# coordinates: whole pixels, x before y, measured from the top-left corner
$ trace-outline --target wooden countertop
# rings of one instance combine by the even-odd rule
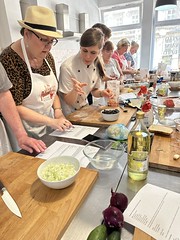
[[[70,121],[74,124],[77,124],[91,126],[107,127],[112,124],[115,124],[120,123],[125,125],[126,127],[130,121],[132,116],[136,113],[137,109],[128,107],[128,111],[127,112],[123,112],[122,109],[121,109],[117,107],[120,111],[119,119],[116,121],[110,122],[104,121],[101,115],[101,111],[106,108],[111,108],[106,106],[86,105],[88,106],[85,106],[79,110],[77,110],[74,112],[68,115],[67,118]]]
[[[176,160],[172,159],[175,154],[179,154],[180,156],[180,134],[178,131],[174,130],[172,134],[169,136],[155,134],[153,138],[153,142],[152,143],[150,157],[149,161],[150,167],[154,167],[156,168],[168,170],[178,172],[180,172],[180,159]]]
[[[0,210],[1,214],[0,221],[0,240],[28,240],[32,239],[45,240],[54,240],[58,239],[60,240],[66,229],[95,182],[98,176],[98,172],[93,170],[82,168],[81,169],[75,182],[70,186],[61,190],[57,190],[51,189],[43,185],[38,178],[36,173],[38,167],[44,160],[21,154],[11,152],[0,158],[0,173],[1,179],[8,190],[18,205],[22,214],[22,218],[19,218],[9,210],[1,198],[0,199]]]

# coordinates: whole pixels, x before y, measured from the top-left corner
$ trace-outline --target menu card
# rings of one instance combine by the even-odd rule
[[[85,146],[85,145],[76,144],[72,143],[56,141],[51,145],[43,152],[37,155],[36,157],[48,160],[55,157],[62,156],[72,156],[78,159],[81,167],[87,167],[87,166],[89,163],[89,159],[84,155],[83,150]],[[99,148],[95,148],[92,146],[91,148],[93,149],[94,155],[98,152]],[[97,150],[94,150],[95,149]]]
[[[154,238],[160,240],[180,240],[180,232],[179,228],[180,222],[180,194],[150,184],[146,184],[135,196],[128,206],[124,213],[124,217],[125,221],[131,224],[145,232]]]
[[[100,128],[88,126],[75,125],[70,128],[71,129],[67,129],[64,131],[56,130],[54,131],[50,134],[48,135],[59,137],[71,138],[76,139],[82,139],[89,134],[93,134],[92,135]]]

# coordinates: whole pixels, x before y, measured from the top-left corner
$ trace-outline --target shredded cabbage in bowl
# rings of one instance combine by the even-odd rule
[[[58,163],[51,163],[42,170],[41,176],[44,180],[52,182],[55,181],[61,181],[66,179],[72,176],[76,173],[75,167],[74,165],[69,163],[69,164],[62,163],[56,164]]]

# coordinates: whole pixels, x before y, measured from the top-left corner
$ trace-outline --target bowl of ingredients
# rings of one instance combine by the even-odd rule
[[[50,188],[56,189],[60,189],[65,188],[71,185],[75,180],[77,176],[80,169],[80,165],[79,160],[71,156],[60,156],[45,161],[38,167],[37,174],[41,182],[45,185]]]
[[[180,81],[172,81],[168,82],[168,83],[170,87],[170,90],[173,91],[179,91],[180,89]]]
[[[105,121],[114,121],[118,120],[120,111],[118,110],[120,109],[105,109],[101,111],[102,116]]]
[[[114,140],[107,139],[101,140],[96,140],[89,143],[84,147],[83,152],[84,154],[88,159],[94,168],[101,170],[107,170],[111,169],[116,166],[116,165],[120,159],[124,152],[124,148],[122,144],[119,142],[114,141]]]

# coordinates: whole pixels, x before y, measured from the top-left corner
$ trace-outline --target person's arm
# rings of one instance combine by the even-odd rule
[[[131,75],[137,74],[137,70],[132,68],[128,69],[127,67],[124,71],[123,69],[123,74],[133,74]]]
[[[37,152],[43,152],[46,148],[46,146],[44,142],[40,140],[38,140],[28,137],[28,136],[23,126],[20,118],[15,104],[11,94],[10,91],[0,92],[0,111],[5,119],[12,129],[13,132],[18,142],[19,147],[31,153],[32,153],[34,149]]]
[[[66,119],[64,118],[52,118],[45,115],[40,114],[35,111],[21,105],[20,105],[18,106],[17,107],[18,111],[21,118],[22,119],[26,121],[28,121],[34,123],[38,125],[43,125],[51,127],[53,129],[60,129],[58,130],[63,131],[67,128],[71,127],[72,124]]]

